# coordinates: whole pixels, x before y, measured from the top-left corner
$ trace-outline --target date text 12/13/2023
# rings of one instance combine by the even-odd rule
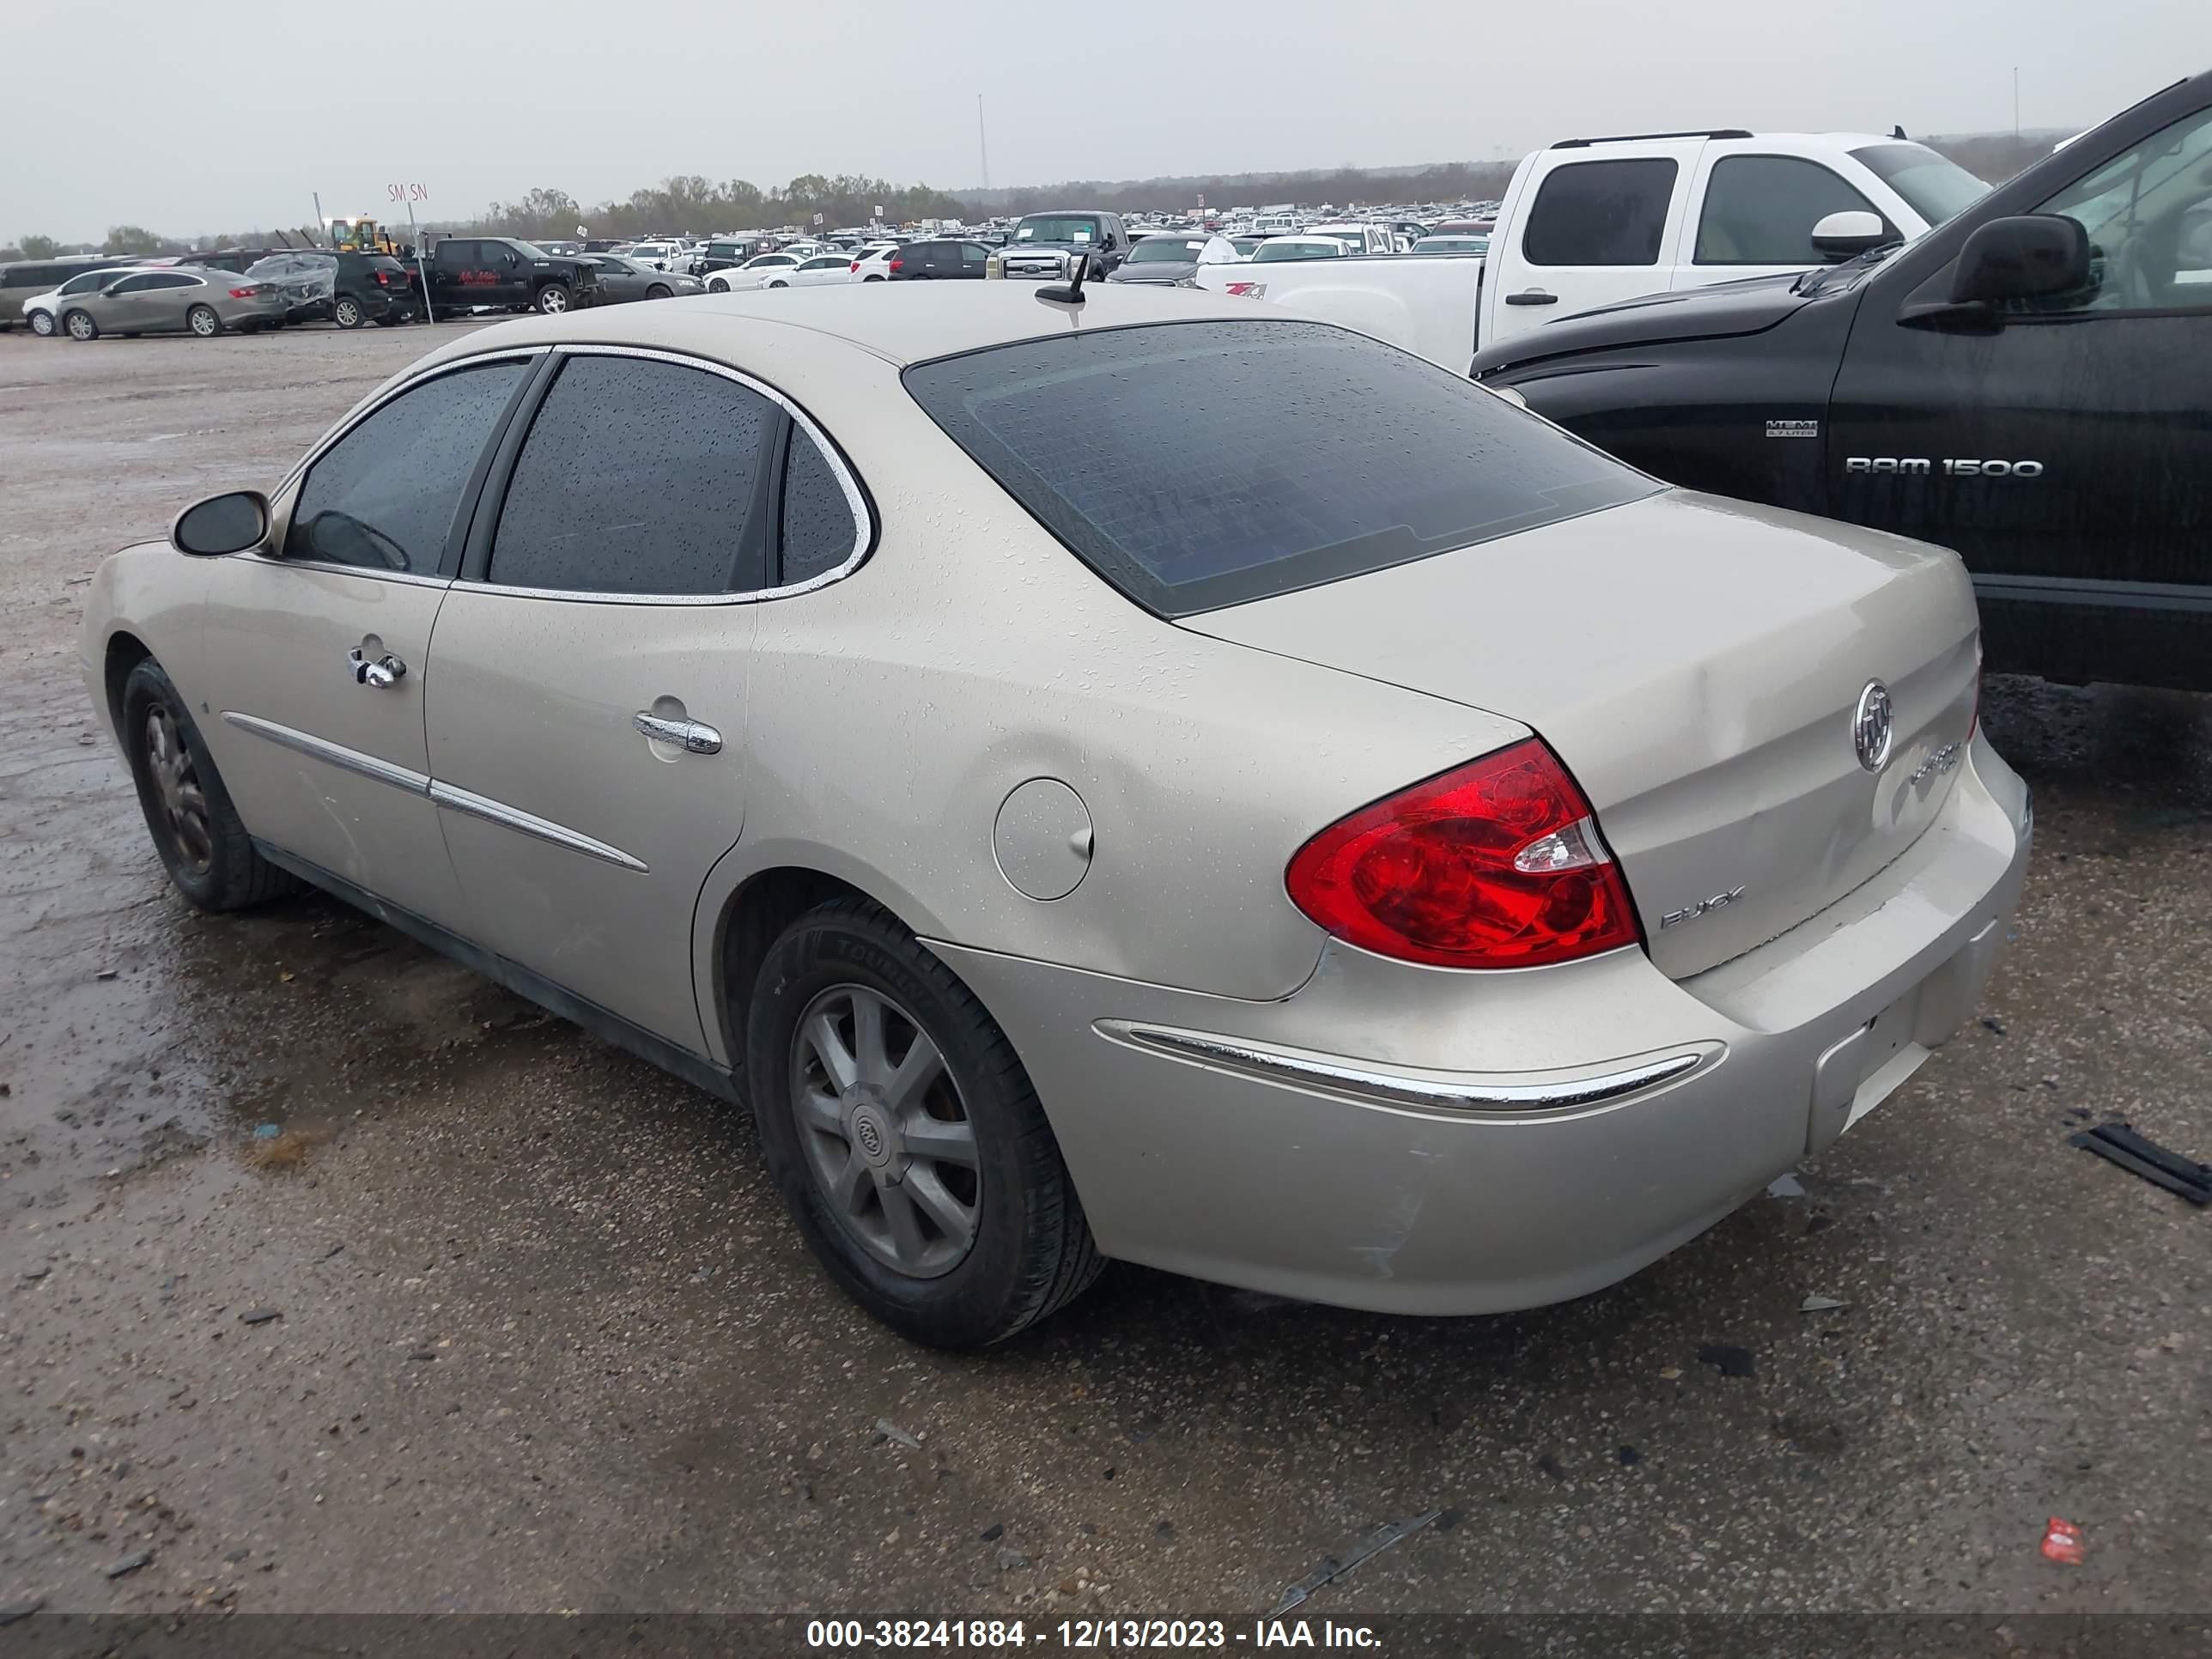
[[[1238,1646],[1257,1649],[1322,1648],[1376,1650],[1382,1645],[1376,1632],[1364,1625],[1278,1619],[1258,1620],[1242,1628],[1220,1619],[1083,1619],[1031,1626],[1021,1620],[820,1620],[809,1621],[805,1636],[809,1649],[829,1650],[1000,1650],[1057,1647],[1067,1650],[1220,1649]]]

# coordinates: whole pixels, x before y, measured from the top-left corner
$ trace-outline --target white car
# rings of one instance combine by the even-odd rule
[[[880,242],[866,246],[854,252],[849,262],[849,281],[861,283],[885,281],[889,279],[889,263],[903,244],[897,242]]]
[[[58,319],[62,313],[61,300],[64,297],[96,292],[107,283],[130,271],[131,266],[103,266],[74,276],[57,289],[30,296],[22,304],[21,313],[25,324],[36,337],[52,337],[60,331]]]
[[[853,258],[842,250],[830,249],[803,259],[791,273],[790,285],[795,287],[846,284],[855,280]]]
[[[720,293],[789,287],[803,257],[786,251],[757,255],[735,269],[714,272],[708,280],[708,291]]]
[[[1310,226],[1303,234],[1308,237],[1324,236],[1343,241],[1349,253],[1387,256],[1399,251],[1388,227],[1370,222],[1351,223],[1334,222]]]
[[[666,241],[647,241],[635,244],[622,252],[622,256],[659,270],[666,270],[676,268],[674,262],[683,251],[677,243]]]

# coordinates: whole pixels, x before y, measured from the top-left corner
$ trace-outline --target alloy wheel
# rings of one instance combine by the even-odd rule
[[[538,304],[540,311],[548,314],[558,314],[568,309],[568,299],[567,294],[558,287],[549,287],[540,291]]]
[[[52,313],[43,311],[33,313],[29,319],[29,327],[33,334],[41,337],[50,337],[58,331]]]
[[[144,737],[147,763],[175,855],[191,876],[203,876],[213,866],[214,851],[208,803],[189,748],[183,741],[171,709],[156,702],[147,713]]]
[[[68,331],[74,338],[80,341],[87,341],[95,337],[95,327],[89,317],[80,312],[71,313],[68,321]]]
[[[339,299],[335,308],[334,319],[341,329],[356,327],[362,319],[360,307],[357,301],[349,297]]]
[[[817,994],[801,1017],[792,1041],[789,1075],[790,1103],[811,1173],[838,1225],[873,1257],[910,1278],[936,1279],[964,1260],[975,1241],[981,1196],[980,1161],[974,1125],[938,1045],[909,1012],[884,995],[866,987],[844,983]]]
[[[218,330],[219,319],[212,310],[204,306],[192,308],[187,319],[192,333],[201,337],[213,337]]]

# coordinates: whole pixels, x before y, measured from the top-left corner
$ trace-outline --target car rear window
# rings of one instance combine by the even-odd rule
[[[1127,597],[1163,617],[1188,615],[1346,579],[1648,495],[1663,487],[1455,374],[1370,338],[1324,325],[1267,319],[1170,324],[1098,331],[997,347],[914,366],[902,377],[910,393],[946,434],[1060,540]]]

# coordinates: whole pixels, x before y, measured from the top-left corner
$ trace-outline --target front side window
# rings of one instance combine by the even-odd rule
[[[113,274],[111,270],[84,275],[73,278],[60,289],[59,293],[65,295],[74,295],[96,289],[112,278]]]
[[[1363,336],[1328,325],[1273,319],[1121,327],[994,348],[909,368],[903,384],[935,422],[1048,531],[1125,595],[1161,615],[1181,616],[1320,585],[1469,545],[1653,493],[1662,486],[1444,369]],[[1296,396],[1254,398],[1253,386],[1296,387]]]
[[[529,365],[508,360],[444,374],[390,400],[349,431],[309,468],[292,515],[285,546],[286,556],[373,570],[427,574],[437,570],[471,471]]]
[[[1838,210],[1877,211],[1863,195],[1826,166],[1802,158],[1774,155],[1730,155],[1719,160],[1710,174],[1698,229],[1694,258],[1700,264],[1820,264],[1826,258],[1812,242],[1812,230],[1820,220]]]
[[[2083,227],[2090,244],[2090,282],[2081,292],[2025,307],[2037,313],[2212,308],[2212,111],[2203,111],[2176,122],[2051,198],[2034,211],[2070,217]]]
[[[1545,177],[1530,212],[1522,252],[1531,265],[1555,267],[1650,266],[1657,263],[1679,166],[1671,157],[1579,162],[1556,167]]]
[[[124,277],[106,292],[117,296],[148,290],[160,285],[153,276],[145,275]]]
[[[779,410],[769,398],[723,375],[664,361],[587,354],[568,359],[539,409],[520,453],[493,541],[487,580],[505,586],[581,592],[709,596],[742,591],[752,583],[740,568],[764,450]]]

